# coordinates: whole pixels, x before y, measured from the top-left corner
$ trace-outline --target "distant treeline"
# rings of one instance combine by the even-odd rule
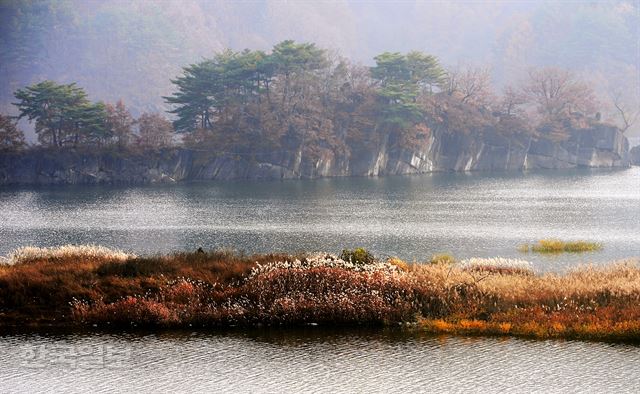
[[[221,151],[258,152],[284,150],[312,155],[323,149],[330,149],[339,154],[356,154],[359,150],[385,143],[390,147],[408,147],[428,138],[437,129],[451,133],[480,133],[489,128],[505,135],[528,133],[560,141],[567,137],[566,130],[584,128],[601,121],[597,99],[590,86],[567,71],[554,68],[531,69],[528,79],[519,86],[507,86],[500,94],[491,89],[489,69],[471,67],[445,70],[435,56],[415,51],[404,54],[385,52],[375,57],[375,66],[369,67],[354,64],[311,43],[298,43],[289,40],[276,44],[270,52],[246,50],[239,52],[227,50],[201,62],[184,67],[182,74],[172,81],[176,89],[174,93],[164,98],[171,106],[172,123],[161,114],[144,114],[135,120],[120,100],[116,105],[90,102],[82,88],[73,84],[61,85],[51,81],[40,82],[15,92],[19,117],[34,121],[39,144],[59,148],[84,146],[101,147],[108,146],[158,148],[171,145],[173,132],[185,134],[182,143],[189,147]],[[0,149],[20,149],[25,146],[24,137],[10,117],[2,116],[0,120]],[[629,128],[635,119],[630,112],[619,106],[623,131]]]

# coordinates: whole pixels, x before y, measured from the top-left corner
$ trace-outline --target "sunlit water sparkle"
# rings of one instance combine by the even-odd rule
[[[396,256],[410,260],[423,261],[434,253],[449,252],[460,258],[502,256],[528,259],[539,271],[558,270],[584,263],[601,263],[640,255],[640,167],[625,170],[579,170],[492,174],[435,174],[431,175],[260,182],[215,182],[135,187],[0,188],[0,255],[24,245],[45,246],[90,243],[119,248],[140,253],[152,253],[225,247],[250,252],[339,251],[346,247],[364,246],[380,256]],[[517,251],[517,245],[549,237],[601,241],[605,247],[601,252],[558,256],[524,255]]]

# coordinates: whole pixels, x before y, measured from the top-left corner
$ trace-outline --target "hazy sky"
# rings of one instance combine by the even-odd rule
[[[18,0],[0,0],[0,112],[14,111],[10,104],[14,90],[29,83],[48,78],[61,82],[76,81],[88,91],[93,99],[111,101],[123,98],[133,112],[167,109],[160,97],[172,92],[171,79],[179,75],[181,67],[228,47],[235,49],[252,48],[269,49],[273,44],[285,39],[316,42],[319,46],[338,50],[341,54],[357,62],[371,64],[373,56],[385,51],[421,50],[438,56],[446,66],[472,64],[492,67],[495,86],[520,80],[531,66],[553,65],[571,69],[591,80],[604,98],[612,86],[622,86],[631,101],[637,103],[640,89],[640,9],[638,0],[583,1],[313,1],[125,0],[45,0],[32,5]]]

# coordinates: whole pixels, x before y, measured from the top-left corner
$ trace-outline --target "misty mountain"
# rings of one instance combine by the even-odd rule
[[[168,108],[162,98],[175,90],[170,80],[180,75],[182,67],[227,48],[240,49],[247,48],[268,50],[274,43],[287,39],[315,42],[357,62],[370,65],[374,56],[384,51],[406,51],[414,49],[433,54],[449,67],[467,64],[491,66],[496,87],[517,81],[526,75],[528,67],[552,65],[571,69],[587,76],[606,102],[607,92],[616,87],[623,87],[630,100],[638,103],[640,66],[638,2],[626,1],[579,2],[523,1],[497,2],[490,7],[482,2],[394,2],[350,1],[320,2],[184,0],[177,1],[77,0],[55,0],[35,1],[1,0],[0,5],[0,112],[16,113],[11,104],[14,90],[48,78],[62,83],[77,82],[86,89],[92,99],[113,102],[122,98],[135,115],[145,111],[163,111]]]

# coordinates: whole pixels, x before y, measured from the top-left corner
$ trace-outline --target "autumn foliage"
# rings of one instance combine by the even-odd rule
[[[201,327],[320,324],[363,325],[398,324],[434,333],[451,333],[469,335],[511,335],[540,338],[569,338],[636,341],[640,338],[640,268],[637,261],[627,261],[603,267],[582,267],[564,274],[537,275],[521,260],[497,259],[472,259],[446,264],[410,264],[395,258],[388,261],[352,262],[327,254],[299,255],[243,255],[225,251],[178,253],[164,256],[142,257],[98,247],[67,247],[59,249],[24,249],[9,256],[0,267],[0,315],[4,326],[45,325],[115,327]]]

